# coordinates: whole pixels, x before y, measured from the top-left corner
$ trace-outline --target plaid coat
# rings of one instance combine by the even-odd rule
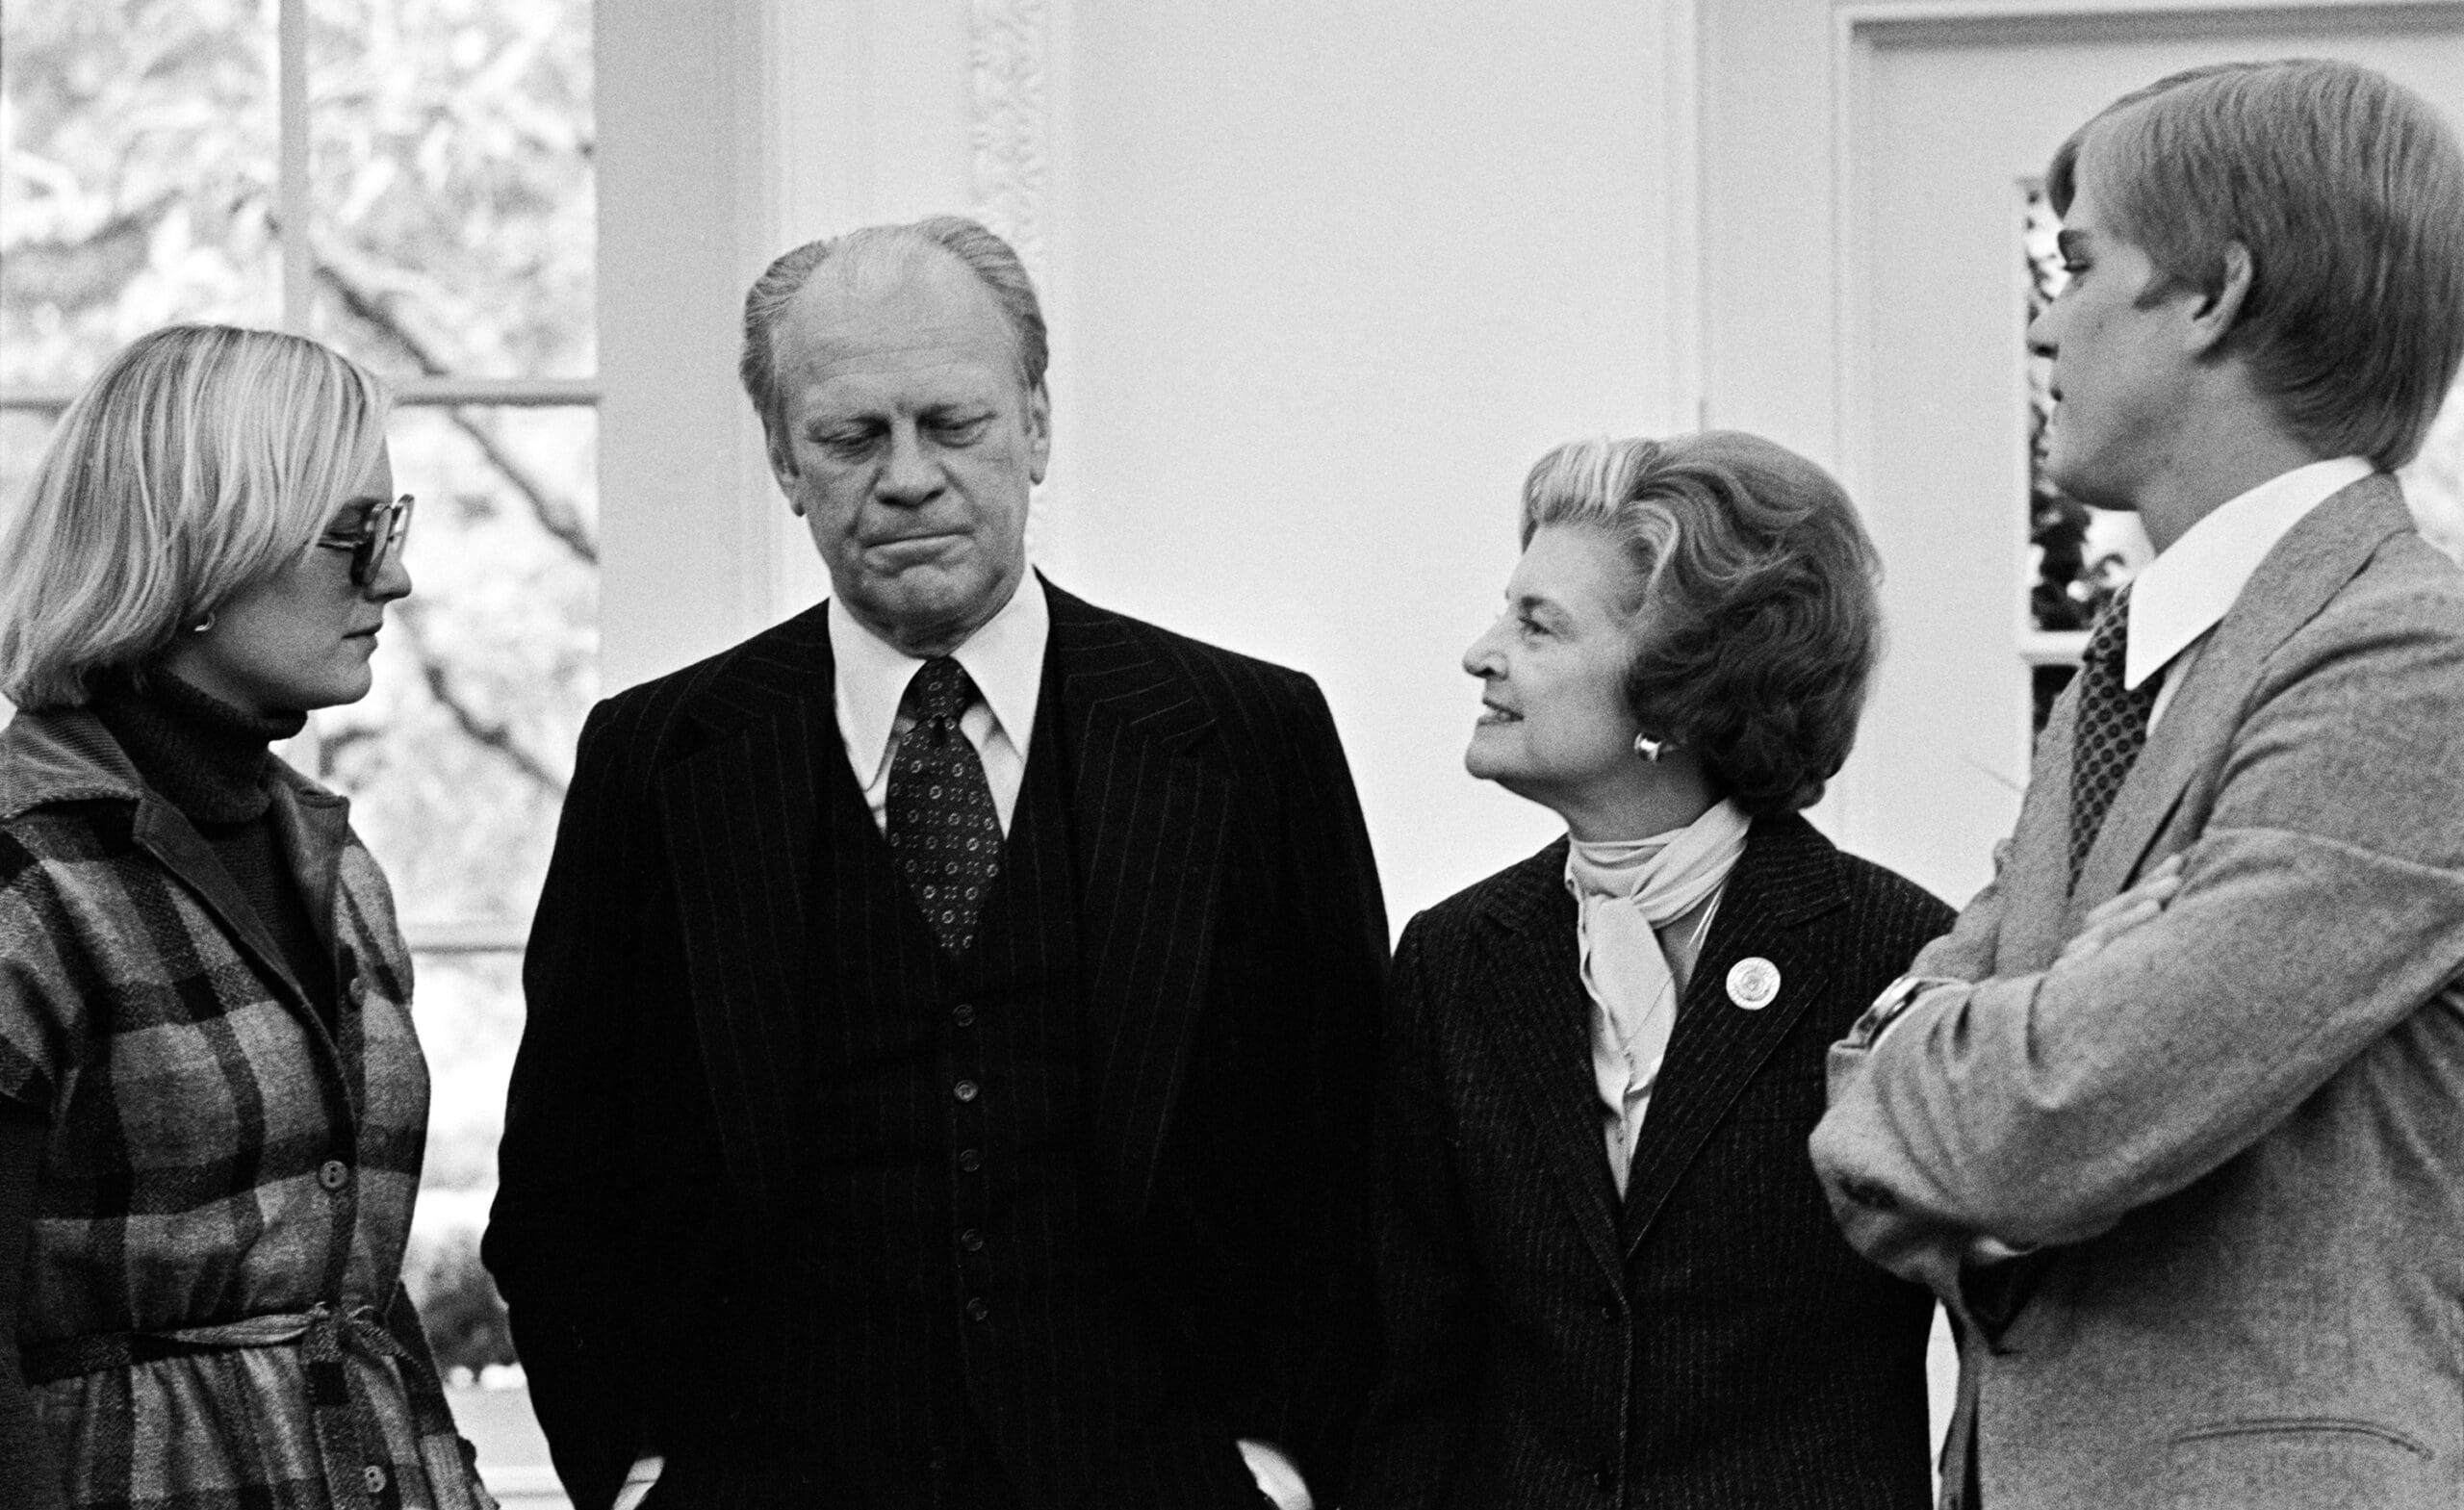
[[[0,1093],[45,1113],[51,1129],[39,1174],[17,1340],[38,1410],[60,1451],[74,1505],[166,1509],[473,1510],[490,1505],[448,1416],[428,1351],[398,1279],[422,1162],[428,1086],[409,1013],[411,968],[381,871],[348,828],[345,801],[283,767],[272,820],[340,971],[333,1032],[320,1021],[265,928],[192,826],[143,783],[104,727],[81,709],[23,714],[0,733]]]

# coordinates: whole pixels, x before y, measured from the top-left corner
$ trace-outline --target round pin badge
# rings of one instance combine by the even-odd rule
[[[1746,1011],[1758,1011],[1768,1006],[1778,995],[1781,984],[1781,972],[1772,961],[1762,957],[1750,957],[1735,962],[1726,977],[1726,993],[1735,1006]]]

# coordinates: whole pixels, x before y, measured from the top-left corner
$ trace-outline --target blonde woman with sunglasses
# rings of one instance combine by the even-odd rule
[[[388,399],[373,374],[315,342],[274,333],[192,324],[150,333],[118,354],[63,416],[20,507],[0,531],[0,689],[20,711],[0,736],[0,1501],[13,1506],[348,1507],[352,1510],[475,1510],[491,1504],[453,1428],[399,1270],[422,1161],[428,1086],[408,1011],[412,973],[383,874],[348,826],[346,804],[270,752],[316,709],[363,698],[387,608],[412,590],[401,557],[412,499],[397,495],[383,432]]]

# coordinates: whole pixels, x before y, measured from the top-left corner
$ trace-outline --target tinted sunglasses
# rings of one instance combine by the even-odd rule
[[[406,493],[392,501],[371,507],[356,525],[329,530],[315,543],[321,548],[351,551],[349,577],[354,586],[365,589],[377,579],[407,535],[416,499]]]

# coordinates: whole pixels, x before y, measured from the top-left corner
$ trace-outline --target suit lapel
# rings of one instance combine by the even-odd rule
[[[1480,1018],[1502,1062],[1511,1067],[1524,1110],[1535,1128],[1546,1165],[1561,1187],[1578,1228],[1605,1275],[1622,1274],[1614,1187],[1594,1084],[1589,1044],[1590,1005],[1580,980],[1576,906],[1563,882],[1566,846],[1563,840],[1515,869],[1487,906],[1491,923],[1476,998],[1495,1003]]]
[[[2024,974],[2046,967],[2071,934],[2065,926],[2069,896],[2069,788],[2079,690],[2075,677],[2054,705],[2045,729],[2036,741],[2027,787],[2008,856],[1997,867],[2005,911],[1989,974]]]
[[[1135,623],[1092,607],[1046,584],[1051,616],[1047,682],[1062,699],[1063,756],[1069,761],[1072,840],[1078,854],[1088,1058],[1096,1155],[1133,1219],[1151,1197],[1167,1122],[1181,1087],[1206,983],[1230,813],[1230,779],[1206,755],[1214,720],[1185,675]]]
[[[1807,949],[1798,925],[1844,902],[1834,848],[1805,819],[1792,815],[1757,820],[1732,876],[1694,971],[1646,1116],[1629,1178],[1622,1218],[1625,1256],[1636,1250],[1676,1185],[1749,1082],[1814,1000],[1833,987],[1818,957]],[[1750,957],[1767,960],[1780,970],[1780,994],[1760,1010],[1744,1010],[1729,998],[1725,980],[1733,964]]]
[[[792,1207],[809,1101],[802,1021],[812,988],[810,919],[818,806],[827,781],[847,777],[833,706],[834,667],[822,610],[816,607],[748,649],[685,712],[709,729],[708,743],[660,775],[658,798],[671,847],[683,953],[695,1003],[694,1016],[726,1159],[758,1212]]]
[[[2394,481],[2375,473],[2338,492],[2306,515],[2267,555],[2199,653],[2198,658],[2118,794],[2070,896],[2066,937],[2088,910],[2126,886],[2176,808],[2198,783],[2216,780],[2218,746],[2231,737],[2266,658],[2324,607],[2389,536],[2414,527]]]

